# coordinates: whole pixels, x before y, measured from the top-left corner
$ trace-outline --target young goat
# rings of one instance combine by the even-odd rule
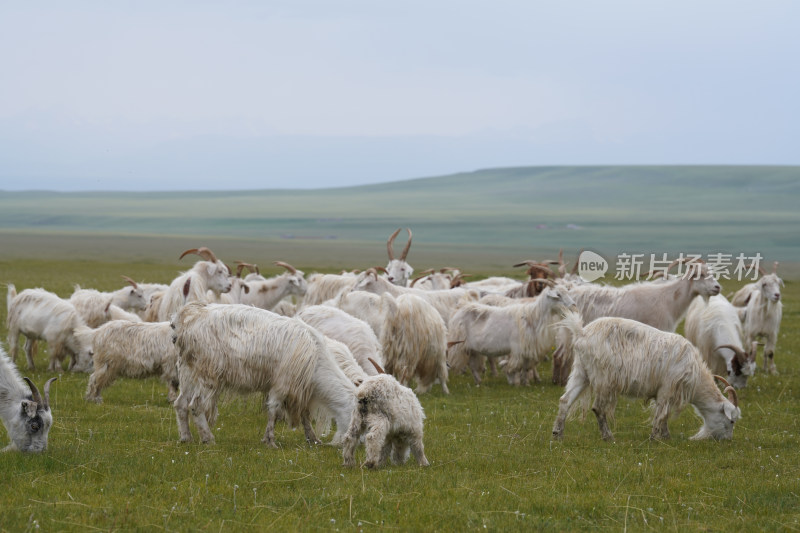
[[[173,402],[178,393],[177,350],[172,341],[172,332],[169,322],[150,323],[121,320],[113,320],[96,329],[80,328],[77,333],[84,343],[91,346],[94,354],[94,370],[89,378],[86,395],[86,401],[102,402],[101,392],[115,381],[118,377],[141,378],[159,375],[169,388],[168,399]]]
[[[404,464],[412,452],[420,467],[430,465],[424,453],[423,436],[423,421],[425,417],[421,404],[413,391],[402,385],[390,375],[382,373],[378,375],[365,378],[356,390],[357,404],[353,412],[352,419],[344,439],[343,448],[343,464],[347,467],[355,466],[354,453],[362,435],[365,435],[366,459],[364,466],[371,468],[380,468],[386,463],[390,455],[395,464]],[[381,368],[376,364],[376,369],[381,372]]]

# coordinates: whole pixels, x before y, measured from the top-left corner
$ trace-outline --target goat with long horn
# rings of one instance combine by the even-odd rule
[[[404,287],[408,285],[409,278],[413,275],[414,269],[410,266],[406,260],[412,241],[412,234],[411,230],[407,228],[408,236],[408,240],[402,251],[399,259],[395,258],[393,250],[393,243],[402,228],[398,228],[387,240],[387,250],[389,261],[386,268],[389,281],[394,284]]]

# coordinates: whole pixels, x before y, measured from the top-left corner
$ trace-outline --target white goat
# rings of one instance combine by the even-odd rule
[[[745,345],[749,346],[754,341],[763,337],[764,341],[764,369],[773,375],[778,373],[774,361],[774,352],[778,336],[782,314],[781,289],[784,285],[783,280],[777,276],[777,261],[771,274],[767,274],[764,269],[759,267],[762,277],[755,283],[748,284],[736,293],[732,301],[733,305],[746,308],[743,324]]]
[[[447,359],[447,330],[444,322],[433,306],[425,300],[413,294],[402,294],[395,299],[391,294],[385,293],[381,296],[384,309],[380,340],[387,372],[395,376],[402,385],[407,385],[411,379],[416,379],[417,383],[416,393],[421,394],[429,391],[435,381],[439,381],[445,394],[449,394],[447,383],[448,378]]]
[[[380,338],[382,325],[384,320],[381,296],[367,291],[357,291],[343,290],[339,295],[332,299],[324,302],[324,305],[330,305],[338,308],[368,323],[377,337]]]
[[[269,279],[260,280],[251,278],[247,283],[250,291],[242,295],[240,303],[257,307],[268,310],[272,310],[286,297],[292,295],[303,297],[308,289],[308,285],[304,277],[304,273],[287,263],[276,260],[275,264],[286,269],[283,274]]]
[[[112,319],[109,314],[109,309],[112,305],[122,310],[144,311],[148,305],[142,290],[135,281],[126,276],[121,276],[131,285],[112,292],[102,292],[92,289],[82,289],[76,285],[74,291],[69,300],[78,310],[88,327],[95,328]]]
[[[343,343],[349,348],[361,368],[369,375],[377,375],[375,368],[369,359],[373,359],[382,365],[384,361],[380,342],[369,325],[364,321],[349,314],[344,311],[330,306],[318,305],[305,308],[298,312],[295,316],[319,331],[325,336]]]
[[[404,464],[411,452],[420,466],[430,466],[424,453],[423,436],[423,421],[425,417],[421,404],[413,391],[402,385],[390,375],[381,374],[366,379],[356,390],[356,398],[358,402],[352,413],[352,419],[344,439],[343,450],[343,464],[347,467],[355,466],[355,450],[363,434],[365,436],[366,458],[364,465],[369,468],[381,468],[390,456],[395,464]]]
[[[86,394],[87,401],[102,402],[101,392],[115,381],[118,377],[143,378],[158,376],[169,386],[168,400],[174,401],[178,393],[177,350],[172,341],[172,331],[169,322],[151,323],[122,320],[113,320],[93,330],[89,328],[79,328],[77,334],[85,344],[91,345],[94,353],[94,370],[89,378]]]
[[[388,279],[378,276],[375,269],[370,268],[362,274],[354,289],[375,293],[380,295],[387,292],[396,298],[403,294],[412,294],[420,297],[432,305],[439,313],[446,324],[448,323],[451,315],[461,305],[466,302],[479,300],[480,295],[479,291],[460,288],[445,290],[423,290],[404,287],[392,284]]]
[[[463,277],[469,275],[464,275],[458,269],[450,267],[445,267],[436,271],[433,269],[429,269],[420,273],[420,275],[412,280],[409,287],[428,290],[446,290],[460,286],[463,282]]]
[[[407,243],[402,251],[399,259],[395,258],[393,250],[393,243],[402,228],[398,228],[390,237],[387,242],[387,249],[389,261],[386,267],[386,272],[388,281],[396,286],[406,287],[411,276],[414,270],[406,261],[407,256],[412,242],[412,235],[411,230],[407,228],[408,235],[408,239]]]
[[[180,393],[174,404],[181,441],[191,441],[187,415],[191,412],[202,442],[213,442],[214,438],[209,427],[209,416],[213,421],[217,399],[224,388],[242,392],[268,392],[268,422],[263,441],[275,448],[274,426],[279,413],[285,414],[290,424],[302,423],[307,441],[318,442],[310,424],[310,412],[325,409],[331,412],[338,426],[334,441],[341,441],[343,433],[349,426],[355,404],[355,387],[338,366],[331,355],[322,334],[298,319],[282,317],[268,311],[244,305],[207,304],[192,302],[184,306],[173,318],[174,338],[179,351],[179,371]]]
[[[599,285],[590,283],[574,285],[570,288],[570,294],[574,299],[586,323],[590,322],[599,317],[618,317],[632,319],[668,332],[674,331],[694,298],[700,296],[705,299],[720,293],[721,287],[711,274],[706,264],[702,262],[689,263],[686,273],[682,277],[672,280],[660,280],[656,282],[641,282],[618,287]],[[561,350],[553,357],[553,381],[563,385],[568,375],[572,357],[569,350]]]
[[[320,304],[335,297],[341,292],[346,289],[352,289],[356,283],[360,279],[360,275],[350,272],[344,272],[341,274],[325,274],[315,273],[309,276],[307,283],[307,288],[306,293],[302,300],[300,308]]]
[[[734,388],[745,388],[748,378],[753,375],[755,368],[755,349],[751,350],[752,355],[745,352],[742,346],[743,335],[739,311],[721,294],[709,298],[708,303],[699,297],[694,300],[687,312],[684,327],[685,337],[696,346],[713,374],[726,375]]]
[[[627,318],[647,324],[663,331],[673,332],[695,297],[700,296],[705,299],[720,293],[721,288],[704,263],[690,263],[683,277],[669,281],[635,283],[619,287],[588,284],[574,286],[570,292],[587,324],[598,317],[616,317]]]
[[[573,365],[564,394],[560,397],[558,414],[553,429],[554,438],[562,438],[567,414],[575,401],[585,391],[591,390],[594,394],[592,409],[597,418],[602,439],[614,440],[607,421],[613,417],[618,394],[655,400],[651,439],[669,439],[668,420],[671,414],[677,415],[686,404],[692,404],[704,423],[693,439],[713,438],[718,439],[731,439],[734,424],[741,416],[735,389],[722,378],[716,377],[725,383],[729,399],[725,398],[714,382],[714,378],[696,348],[682,336],[662,331],[637,321],[621,318],[599,318],[584,327],[580,314],[569,312],[560,324],[568,333],[568,346],[574,354]]]
[[[170,285],[154,283],[137,283],[137,285],[142,291],[146,306],[145,310],[137,311],[137,314],[145,321],[155,321],[153,320],[147,320],[148,314],[156,316],[158,309],[158,305],[160,302],[160,297],[168,291]],[[155,298],[157,301],[153,302]]]
[[[12,361],[16,362],[18,343],[20,333],[26,337],[25,347],[28,369],[34,369],[34,349],[36,339],[44,339],[48,344],[50,355],[49,371],[60,371],[62,361],[67,355],[71,355],[70,369],[74,371],[89,371],[92,363],[91,350],[80,342],[74,334],[77,327],[86,326],[79,313],[73,305],[54,294],[40,288],[24,290],[17,295],[14,284],[8,284],[7,303],[8,314],[7,318],[8,338]]]
[[[108,309],[108,316],[110,321],[117,320],[126,320],[132,322],[143,322],[143,319],[137,314],[128,312],[112,304]]]
[[[158,303],[159,307],[154,321],[161,322],[170,320],[171,316],[185,304],[194,301],[207,301],[207,291],[211,290],[216,294],[225,293],[231,291],[232,283],[229,277],[230,272],[226,265],[215,257],[212,251],[205,247],[187,250],[181,254],[180,259],[189,254],[197,254],[205,260],[196,262],[192,269],[180,275],[172,281],[166,293],[162,295]]]
[[[515,385],[529,385],[529,372],[539,382],[536,366],[549,352],[556,340],[555,330],[552,326],[568,308],[574,308],[575,303],[566,290],[548,281],[549,287],[531,302],[496,307],[475,303],[465,304],[453,316],[448,325],[449,362],[452,369],[458,371],[463,370],[468,363],[476,384],[480,384],[484,365],[482,357],[509,357],[504,369],[509,383]]]
[[[15,450],[26,452],[41,452],[47,449],[48,441],[48,434],[53,422],[49,401],[49,392],[51,384],[58,377],[50,378],[44,385],[44,399],[40,394],[37,388],[29,378],[22,378],[14,364],[0,347],[0,417],[6,429],[11,442],[0,451],[5,452]]]

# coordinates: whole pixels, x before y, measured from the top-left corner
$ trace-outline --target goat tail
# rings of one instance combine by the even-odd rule
[[[10,311],[11,306],[13,299],[17,296],[17,292],[14,284],[8,282],[7,287],[7,311]]]
[[[562,340],[567,347],[571,347],[571,346],[575,339],[583,336],[583,320],[581,314],[575,311],[567,311],[561,321],[556,323],[555,325],[560,331],[560,340]]]

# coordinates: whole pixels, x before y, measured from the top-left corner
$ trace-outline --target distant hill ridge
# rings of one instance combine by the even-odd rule
[[[153,193],[149,192],[3,192],[0,196],[0,231],[155,235],[185,235],[259,239],[333,239],[351,242],[384,242],[389,231],[400,226],[413,228],[415,242],[516,247],[522,249],[591,248],[605,253],[634,252],[757,252],[777,260],[800,261],[800,166],[556,166],[487,169],[443,176],[350,187],[309,190],[206,191]]]

